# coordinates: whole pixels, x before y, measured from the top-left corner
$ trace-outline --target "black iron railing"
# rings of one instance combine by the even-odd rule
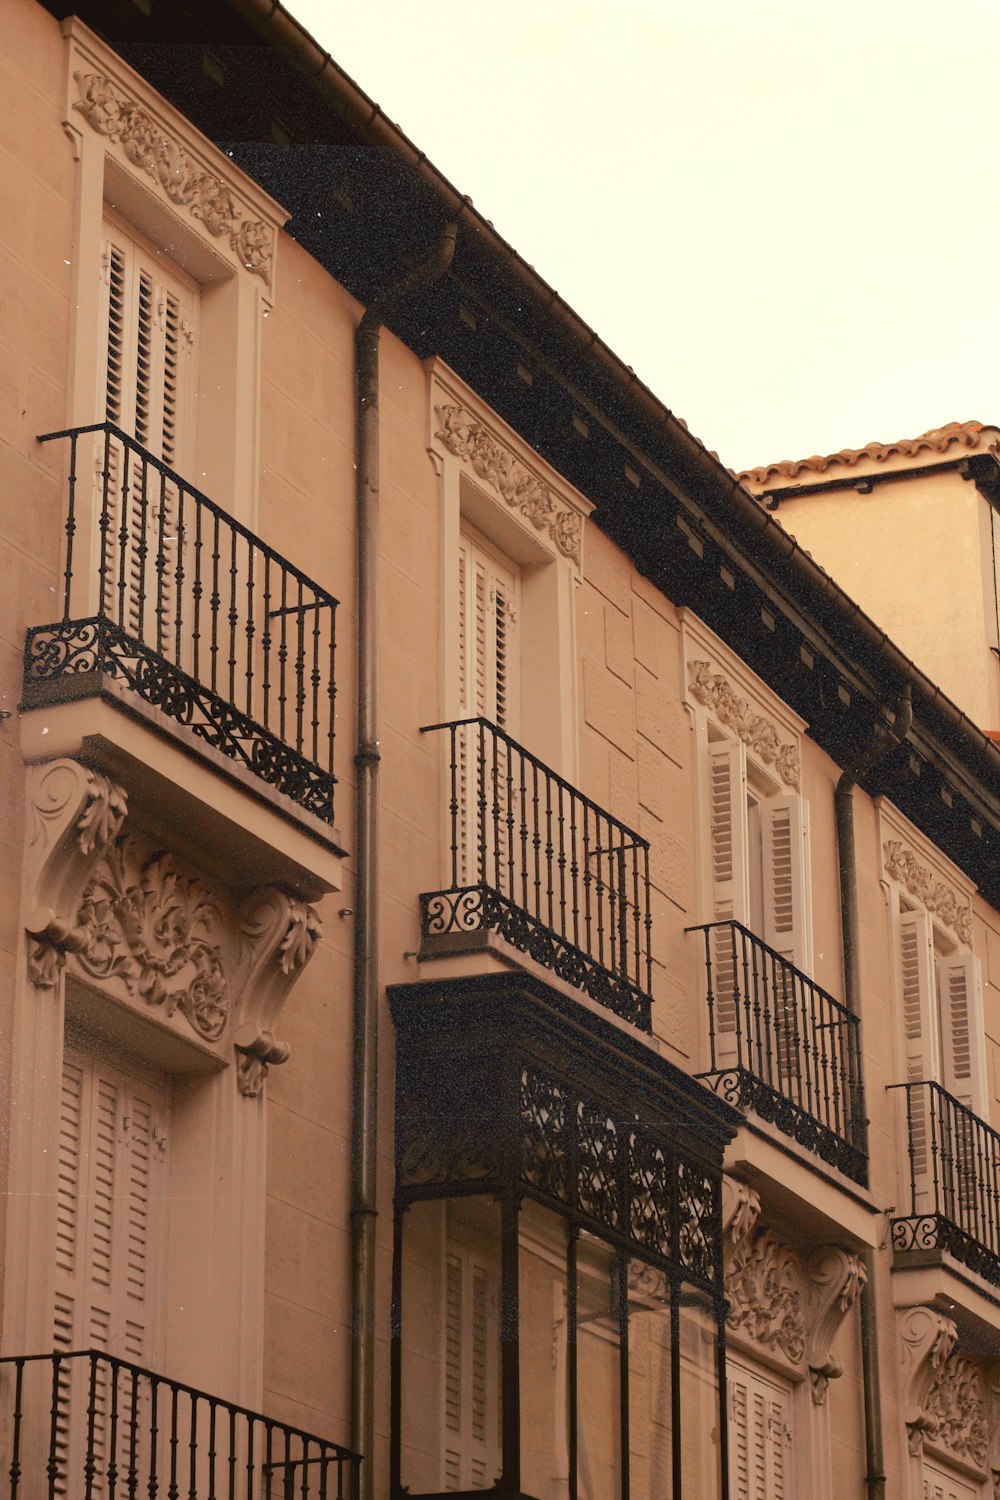
[[[0,1358],[0,1494],[11,1500],[35,1500],[42,1496],[84,1500],[165,1496],[236,1500],[356,1500],[360,1458],[341,1446],[98,1350]]]
[[[866,1124],[860,1084],[858,1018],[739,922],[729,920],[686,929],[703,933],[706,965],[710,1068],[704,1076],[727,1102],[755,1112],[857,1182],[866,1180]]]
[[[895,1252],[947,1252],[1000,1288],[1000,1134],[934,1081],[923,1081],[889,1086],[905,1092],[907,1136],[908,1215],[894,1218],[892,1234]]]
[[[43,435],[39,442],[68,438],[70,447],[62,619],[29,629],[25,650],[26,702],[35,683],[87,673],[108,675],[317,816],[333,821],[333,790],[335,599],[114,425],[106,423]]]
[[[490,721],[476,718],[429,726],[422,732],[446,732],[449,752],[451,886],[446,890],[421,895],[424,939],[494,931],[611,1010],[647,1031],[651,1029],[650,893],[648,843],[571,786]]]

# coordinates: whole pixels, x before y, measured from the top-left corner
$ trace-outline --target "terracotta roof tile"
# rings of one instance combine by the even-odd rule
[[[924,433],[917,437],[884,444],[873,442],[860,449],[844,449],[832,454],[796,460],[787,460],[740,472],[736,477],[742,482],[762,486],[773,477],[794,477],[804,472],[822,473],[836,466],[851,467],[863,460],[883,461],[895,455],[913,456],[923,451],[944,452],[954,443],[970,449],[978,447],[983,432],[997,432],[996,426],[975,421],[952,422]],[[998,449],[998,442],[993,442],[989,449]]]

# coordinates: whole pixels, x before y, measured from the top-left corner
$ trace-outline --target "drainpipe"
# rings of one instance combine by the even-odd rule
[[[378,958],[379,872],[378,849],[378,774],[380,758],[379,583],[379,401],[378,356],[381,327],[405,300],[428,288],[447,272],[455,251],[457,224],[448,224],[431,256],[370,304],[356,329],[355,360],[357,418],[356,463],[358,626],[356,877],[354,976],[351,1221],[352,1277],[351,1447],[363,1456],[359,1500],[373,1500],[375,1235],[377,1174]]]
[[[846,1008],[854,1015],[860,1015],[861,990],[856,857],[853,809],[853,787],[881,760],[905,739],[913,720],[911,684],[904,685],[891,724],[879,724],[869,745],[841,775],[834,793],[838,850]],[[885,1480],[878,1350],[877,1301],[874,1252],[866,1248],[862,1257],[867,1277],[860,1296],[860,1308],[866,1456],[866,1489],[868,1500],[885,1500]],[[867,1121],[855,1119],[855,1127],[859,1132],[859,1143],[867,1149]],[[859,1043],[852,1061],[856,1083],[861,1082],[861,1056]]]

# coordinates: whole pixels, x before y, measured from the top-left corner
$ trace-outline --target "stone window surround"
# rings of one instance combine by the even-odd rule
[[[201,323],[193,462],[182,476],[252,529],[256,524],[257,448],[262,323],[273,304],[279,231],[289,215],[79,20],[71,17],[61,25],[66,42],[65,114],[62,122],[78,165],[73,297],[77,313],[72,337],[66,426],[85,425],[102,419],[96,358],[100,320],[100,274],[105,205],[168,254],[199,285]]]
[[[582,581],[585,520],[595,507],[519,438],[441,359],[427,360],[429,456],[439,480],[442,519],[440,565],[443,622],[458,618],[458,545],[462,521],[469,523],[521,569],[519,634],[527,647],[522,656],[519,741],[553,770],[575,784],[577,777],[577,712],[575,588]],[[442,630],[443,667],[442,720],[458,717],[458,655],[455,631]]]

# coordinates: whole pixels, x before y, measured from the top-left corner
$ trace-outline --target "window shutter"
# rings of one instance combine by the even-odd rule
[[[737,739],[708,744],[708,816],[713,922],[735,920],[746,923],[749,916],[748,842],[746,798],[746,757],[744,744]],[[715,1066],[723,1068],[739,1061],[738,1035],[746,1032],[745,1018],[737,1013],[741,993],[742,939],[728,927],[717,927],[711,937],[714,1002]]]
[[[804,970],[808,968],[810,956],[807,950],[807,912],[805,858],[805,834],[806,822],[804,804],[798,795],[772,797],[761,805],[762,852],[764,872],[764,941],[784,958]]]
[[[490,1489],[500,1472],[499,1424],[497,1420],[499,1364],[498,1288],[485,1263],[466,1246],[455,1243],[448,1250],[445,1263],[444,1398],[443,1404],[445,1432],[443,1490]]]
[[[516,574],[463,531],[459,543],[458,633],[459,663],[459,717],[485,719],[512,734],[516,732],[517,707]],[[472,727],[459,732],[456,745],[459,812],[459,885],[471,885],[483,880],[511,896],[509,853],[511,805],[512,790],[510,757],[502,741],[497,744],[495,764],[492,741],[485,739],[486,765],[479,766],[480,732]],[[481,811],[485,817],[485,830],[480,826]],[[480,786],[480,769],[486,784]]]
[[[984,1118],[988,1110],[983,1041],[984,1033],[981,981],[977,959],[971,954],[956,953],[939,958],[937,962],[937,985],[941,1018],[943,1086],[968,1108]]]
[[[787,1500],[791,1478],[789,1467],[791,1392],[737,1364],[730,1358],[727,1362],[727,1385],[729,1404],[730,1487],[732,1500]]]
[[[932,935],[928,914],[921,910],[900,913],[899,951],[902,1005],[906,1054],[906,1081],[911,1084],[938,1077],[938,1032],[935,1011]],[[909,1155],[908,1171],[912,1173],[915,1193],[915,1208],[918,1212],[927,1205],[931,1184],[930,1175],[931,1129],[926,1090],[914,1089],[908,1093],[909,1125]]]

